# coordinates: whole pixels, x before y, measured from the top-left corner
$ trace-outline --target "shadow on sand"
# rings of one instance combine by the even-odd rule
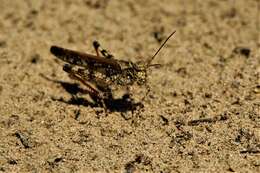
[[[82,97],[78,97],[77,94],[84,94],[84,90],[82,88],[81,89],[79,84],[66,82],[58,80],[54,80],[47,77],[43,75],[40,75],[47,80],[60,84],[70,95],[71,93],[71,99],[69,100],[65,100],[62,98],[57,99],[53,98],[52,99],[56,101],[60,101],[68,104],[77,105],[89,106],[94,108],[95,107],[102,107],[102,105],[100,101],[97,97],[90,95],[92,99],[95,102],[92,102]],[[115,99],[112,97],[108,98],[110,99],[105,99],[104,102],[106,109],[111,112],[119,112],[124,113],[129,111],[133,112],[141,108],[143,108],[143,104],[140,102],[134,102],[134,101],[133,97],[132,99],[129,94],[125,94],[120,98]]]

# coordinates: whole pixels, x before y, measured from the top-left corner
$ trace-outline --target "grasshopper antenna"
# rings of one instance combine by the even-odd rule
[[[153,66],[154,65],[150,65],[153,60],[160,51],[164,46],[169,39],[175,34],[176,30],[172,32],[163,43],[152,57],[148,60],[147,67],[149,66]]]

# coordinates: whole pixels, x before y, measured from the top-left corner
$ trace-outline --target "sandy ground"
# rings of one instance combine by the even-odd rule
[[[0,162],[0,172],[152,172],[260,172],[260,50],[260,14],[260,2],[256,0],[151,0],[144,1],[138,0],[66,0],[62,1],[50,0],[0,0]],[[91,41],[97,40],[117,58],[132,61],[145,60],[152,56],[161,43],[173,30],[177,31],[153,62],[162,63],[162,67],[149,70],[149,83],[151,91],[144,101],[140,102],[140,98],[146,88],[135,87],[132,91],[133,103],[118,105],[106,115],[102,108],[94,106],[88,95],[79,93],[77,100],[70,94],[85,87],[70,78],[62,69],[63,63],[49,53],[51,44],[95,54]],[[135,103],[139,106],[135,109]]]

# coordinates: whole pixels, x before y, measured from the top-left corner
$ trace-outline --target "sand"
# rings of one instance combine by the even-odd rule
[[[145,1],[137,0],[66,0],[62,1],[48,0],[43,1],[9,0],[0,0],[0,162],[0,172],[175,172],[260,172],[260,36],[260,2],[256,0],[196,0],[149,0]],[[92,43],[95,39],[118,59],[130,61],[146,60],[153,55],[166,37],[175,29],[176,33],[152,62],[162,64],[161,68],[152,68],[148,70],[148,81],[151,91],[142,102],[141,98],[147,88],[135,86],[131,91],[132,102],[121,104],[119,95],[118,100],[114,100],[115,107],[106,114],[103,108],[94,104],[88,94],[79,93],[74,98],[71,93],[76,93],[85,86],[70,78],[62,69],[64,63],[53,56],[49,51],[52,44],[71,49],[95,54]]]

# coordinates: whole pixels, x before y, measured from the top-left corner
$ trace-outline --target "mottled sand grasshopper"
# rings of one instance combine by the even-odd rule
[[[151,64],[151,63],[155,57],[168,40],[175,32],[174,30],[168,37],[156,52],[153,56],[146,61],[140,61],[135,63],[130,61],[121,60],[115,59],[113,55],[109,54],[106,50],[100,48],[100,44],[96,41],[92,42],[96,52],[96,55],[93,55],[85,53],[67,49],[56,46],[51,46],[50,51],[53,55],[67,63],[63,66],[63,70],[68,73],[70,77],[79,81],[84,84],[86,88],[83,93],[89,93],[91,97],[95,97],[101,102],[104,107],[106,106],[103,100],[108,100],[113,99],[113,91],[119,87],[124,86],[128,87],[136,83],[138,85],[147,85],[147,69],[150,67],[159,65],[161,64]]]

